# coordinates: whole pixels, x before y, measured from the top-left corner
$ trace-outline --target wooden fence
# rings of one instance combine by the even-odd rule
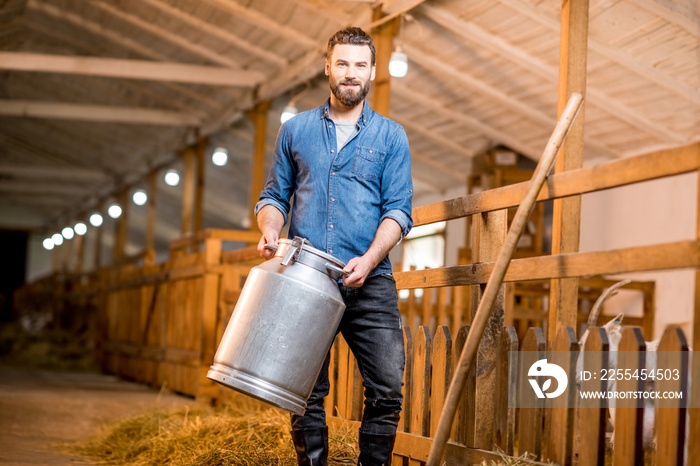
[[[54,297],[53,311],[60,315],[67,301],[97,307],[98,351],[103,368],[116,374],[201,398],[221,398],[231,391],[208,381],[205,376],[250,268],[260,261],[252,248],[222,253],[222,241],[257,243],[256,233],[206,229],[195,236],[172,242],[169,261],[161,265],[124,263],[88,276],[55,278],[25,287],[19,294],[27,302],[37,302],[31,290]],[[700,267],[700,238],[691,240],[606,251],[521,258],[512,261],[485,333],[462,407],[454,424],[453,440],[446,450],[447,465],[470,464],[498,458],[497,447],[507,456],[528,452],[559,464],[572,464],[578,449],[578,464],[597,464],[604,445],[601,435],[603,407],[591,410],[596,415],[576,418],[576,411],[554,406],[549,409],[513,410],[506,403],[511,395],[505,382],[514,370],[502,356],[509,350],[545,351],[545,331],[535,328],[519,331],[503,324],[511,301],[506,287],[521,286],[521,295],[539,281],[569,277],[587,278],[629,272]],[[453,267],[394,273],[398,289],[423,289],[425,298],[419,303],[414,296],[403,304],[407,361],[404,390],[406,404],[395,449],[397,464],[417,466],[426,460],[454,363],[465,340],[471,315],[475,311],[507,227],[507,209],[519,204],[530,183],[521,183],[413,209],[414,224],[421,225],[469,216],[473,226],[472,263]],[[537,200],[563,198],[690,172],[700,173],[700,144],[662,151],[550,176]],[[360,422],[362,406],[362,388],[359,374],[348,347],[339,340],[332,350],[333,389],[326,406],[330,422]],[[619,415],[616,427],[616,464],[632,464],[640,460],[639,419],[627,410]],[[681,424],[686,418],[680,407],[656,413],[665,438],[654,453],[659,464],[672,459],[683,447],[673,443],[673,437],[683,439]],[[561,328],[551,347],[575,349],[575,329]],[[669,329],[662,345],[683,354],[684,336],[676,329]],[[700,415],[689,409],[689,438],[700,438]],[[630,348],[642,338],[641,329],[627,328],[622,344]],[[700,442],[689,442],[692,457],[700,457]],[[641,322],[647,335],[653,320],[647,314]],[[653,288],[643,288],[646,302],[653,301]],[[695,290],[696,315],[700,306],[700,290]],[[694,389],[700,388],[700,374],[694,373]],[[700,340],[700,330],[695,330],[695,343]],[[545,299],[547,293],[541,288],[538,295]],[[606,282],[598,282],[598,291]]]
[[[445,459],[448,465],[475,464],[484,461],[498,461],[512,456],[527,457],[533,463],[554,457],[565,458],[560,464],[598,465],[614,455],[614,464],[680,464],[685,447],[685,433],[687,405],[680,398],[655,404],[656,431],[660,433],[655,448],[643,450],[642,404],[617,402],[614,451],[605,430],[608,407],[605,400],[585,400],[575,408],[567,409],[566,403],[576,407],[574,390],[568,398],[548,400],[532,408],[515,409],[517,395],[513,381],[517,379],[519,367],[526,367],[545,356],[546,342],[542,328],[531,327],[523,341],[519,340],[513,327],[504,327],[495,350],[495,363],[489,370],[497,378],[496,390],[491,393],[478,390],[479,377],[472,373],[453,428]],[[447,326],[439,326],[433,334],[428,327],[419,327],[415,333],[405,326],[406,372],[404,391],[404,408],[394,453],[394,465],[422,465],[427,460],[430,447],[430,437],[434,435],[452,373],[469,331],[469,326],[463,326],[454,339]],[[332,388],[326,402],[327,415],[335,424],[350,423],[360,426],[362,396],[362,378],[347,345],[340,335],[332,350],[330,369]],[[660,341],[659,350],[664,352],[663,369],[678,368],[680,374],[689,374],[688,342],[682,331],[676,327],[668,327]],[[592,327],[581,354],[587,370],[599,374],[608,367],[607,354],[609,347],[607,335],[602,327]],[[569,388],[576,385],[576,363],[579,347],[573,328],[560,328],[551,350],[555,357],[566,353],[567,359],[553,360],[567,371]],[[493,400],[496,409],[489,448],[476,448],[478,421],[474,416],[477,405]],[[641,329],[637,327],[625,327],[619,350],[644,355],[645,347]],[[688,389],[688,377],[681,377],[677,380],[661,380],[654,383],[654,390],[679,392]],[[580,391],[607,391],[606,382],[597,377],[581,382]],[[649,390],[639,378],[619,382],[617,390]],[[647,368],[643,356],[624,366],[634,372]]]

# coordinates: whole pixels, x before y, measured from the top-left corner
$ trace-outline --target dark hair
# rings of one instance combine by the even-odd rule
[[[376,49],[374,45],[372,37],[365,32],[361,28],[355,27],[347,27],[335,33],[328,41],[327,54],[327,60],[331,60],[333,49],[337,44],[367,46],[370,48],[371,54],[371,65],[375,65],[375,61]]]

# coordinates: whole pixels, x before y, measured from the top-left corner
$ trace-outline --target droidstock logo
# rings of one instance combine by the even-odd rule
[[[555,398],[559,396],[566,390],[568,383],[568,378],[565,372],[559,365],[547,362],[547,359],[541,359],[532,364],[528,371],[528,379],[534,391],[538,398]],[[556,390],[550,393],[546,392],[551,386],[552,378],[556,379],[557,383]],[[544,382],[541,388],[537,381],[536,377],[548,377]]]

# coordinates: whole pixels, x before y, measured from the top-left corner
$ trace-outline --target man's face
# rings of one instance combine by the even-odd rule
[[[354,107],[362,103],[370,89],[370,83],[375,77],[375,67],[371,63],[371,52],[369,46],[363,46],[343,44],[338,44],[333,49],[331,60],[326,60],[325,73],[329,78],[330,89],[334,97],[343,105],[347,107]]]

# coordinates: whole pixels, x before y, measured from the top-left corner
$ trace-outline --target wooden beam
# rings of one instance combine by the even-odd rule
[[[449,106],[431,97],[423,95],[395,81],[392,90],[404,100],[412,102],[440,115],[446,119],[463,124],[481,133],[495,141],[502,143],[536,160],[540,157],[541,151],[522,143],[517,139],[500,130],[494,128],[478,119],[457,111],[449,109]]]
[[[93,189],[92,187],[86,187],[73,184],[50,183],[46,182],[3,181],[0,185],[0,192],[5,193],[47,194],[66,196],[85,196],[91,193]]]
[[[548,200],[600,191],[650,180],[662,178],[700,170],[700,143],[679,148],[659,151],[648,154],[566,172],[559,174],[550,175],[545,185],[538,196],[538,201]],[[521,202],[530,185],[528,181],[427,205],[414,208],[412,214],[415,226],[466,217],[473,214],[518,206]]]
[[[651,66],[640,62],[635,58],[614,47],[608,45],[592,36],[587,39],[590,50],[637,75],[654,83],[686,99],[696,103],[700,103],[700,93],[693,87]],[[554,32],[560,31],[560,24],[535,5],[529,3],[523,0],[497,0],[502,4],[506,5]],[[648,11],[659,9],[667,10],[657,4],[652,0],[631,0],[640,6],[653,5]],[[700,29],[700,25],[696,25],[696,34]],[[651,12],[658,14],[655,10]],[[655,4],[658,8],[653,8]]]
[[[306,47],[315,47],[317,43],[316,40],[305,35],[300,31],[292,27],[286,26],[274,20],[268,15],[262,13],[251,8],[246,7],[232,0],[203,0],[204,2],[215,6],[224,11],[234,14],[237,19],[242,19],[251,25],[265,30],[279,37],[295,42],[300,45]]]
[[[504,278],[505,282],[577,277],[635,272],[692,268],[700,267],[700,240],[685,241],[619,249],[614,250],[544,256],[512,260]],[[486,263],[393,273],[398,289],[429,288],[433,287],[478,285],[487,283],[494,266],[493,262]]]
[[[439,79],[448,76],[467,88],[472,90],[480,96],[487,96],[509,111],[513,111],[532,120],[540,126],[551,126],[553,122],[552,116],[524,103],[496,88],[491,86],[480,80],[469,75],[469,71],[458,70],[441,60],[434,58],[429,52],[425,52],[414,46],[404,45],[403,47],[411,58],[411,62],[415,62]],[[591,147],[600,155],[611,158],[620,157],[608,147],[591,137],[586,139],[586,144]]]
[[[227,30],[192,16],[159,0],[141,0],[142,3],[146,3],[159,10],[177,19],[188,26],[234,45],[241,50],[279,66],[284,66],[288,63],[286,59],[243,39]],[[223,55],[214,52],[209,48],[193,43],[191,40],[158,27],[135,16],[127,13],[113,6],[102,3],[94,3],[103,10],[139,28],[147,31],[181,47],[219,64],[235,67],[240,67],[239,63]]]
[[[167,81],[237,87],[253,87],[260,83],[265,77],[262,73],[250,70],[243,71],[238,69],[177,63],[172,62],[166,63],[141,60],[133,60],[106,58],[83,57],[17,52],[0,52],[0,69],[22,71],[74,74],[131,79],[138,79],[158,81]]]
[[[558,117],[562,113],[570,96],[574,93],[586,96],[586,78],[589,1],[585,0],[574,1],[562,0],[558,105]],[[580,238],[581,196],[573,196],[565,199],[556,199],[553,204],[552,255],[578,252]],[[552,279],[550,286],[548,347],[551,347],[560,328],[577,326],[578,280],[574,279]],[[583,164],[585,101],[577,118],[573,124],[559,156],[555,163],[554,174],[582,168]]]
[[[683,29],[695,37],[700,38],[700,17],[697,13],[697,2],[686,2],[687,5],[691,7],[695,4],[696,12],[688,9],[683,11],[681,3],[673,0],[628,0],[636,5],[646,10]]]
[[[57,179],[85,182],[90,182],[101,183],[111,180],[108,175],[100,171],[82,168],[61,166],[57,167],[48,167],[45,165],[28,165],[6,164],[0,163],[0,175],[8,175],[12,177],[25,178],[45,178],[59,180]]]
[[[422,4],[419,8],[427,17],[454,34],[478,47],[486,49],[505,58],[510,61],[552,83],[557,79],[558,73],[556,68],[547,64],[542,60],[525,52],[473,23],[460,20],[450,13],[427,4]],[[587,92],[587,100],[589,104],[594,105],[600,110],[616,119],[620,119],[663,141],[675,142],[681,144],[688,142],[685,137],[649,119],[621,103],[616,99],[600,91],[590,88]]]
[[[205,155],[208,142],[206,138],[199,138],[195,147],[196,167],[196,180],[194,206],[194,222],[193,231],[198,232],[202,230],[203,214],[203,207],[205,175]]]
[[[72,26],[83,30],[98,37],[100,41],[106,40],[118,46],[142,56],[165,62],[169,61],[170,57],[156,52],[135,41],[122,36],[99,25],[74,14],[66,12],[46,4],[40,4],[38,11],[48,15],[53,19],[69,23]],[[196,91],[187,86],[169,82],[159,83],[168,90],[187,97],[211,108],[218,108],[221,104],[205,94]],[[75,38],[52,29],[48,29],[31,21],[27,24],[31,30],[47,36],[56,40],[67,41],[73,47],[85,47],[89,44],[79,42],[76,44]]]
[[[141,124],[184,126],[197,126],[200,122],[199,118],[187,112],[180,112],[130,107],[115,107],[48,102],[0,99],[0,115],[21,117],[40,118],[48,118]]]
[[[158,174],[157,169],[148,174],[148,203],[146,229],[146,245],[145,243],[146,250],[155,251],[155,229],[157,209],[157,180]]]
[[[102,249],[103,241],[104,237],[103,233],[104,227],[104,222],[100,227],[96,227],[96,236],[94,246],[93,267],[95,271],[99,271],[101,267]],[[104,205],[101,201],[96,208],[96,212],[97,212],[104,217]]]
[[[265,149],[265,144],[267,125],[267,116],[270,106],[270,101],[258,104],[249,114],[253,120],[255,127],[255,135],[253,161],[251,177],[249,214],[251,223],[250,228],[252,232],[257,230],[257,223],[254,211],[255,206],[262,190],[264,179]]]
[[[128,189],[124,189],[117,197],[117,201],[122,210],[121,216],[116,220],[115,237],[113,249],[113,262],[117,262],[125,257],[125,250],[127,242],[128,232],[129,200],[129,194]]]
[[[393,40],[398,30],[400,23],[400,19],[398,17],[374,29],[372,34],[376,50],[376,68],[375,79],[373,83],[373,95],[372,106],[373,110],[382,115],[389,117],[390,109],[391,85],[391,77],[389,73],[389,64],[393,50]],[[373,20],[379,20],[384,16],[381,9],[381,5],[374,8],[373,16]]]
[[[193,217],[193,202],[195,183],[195,178],[194,151],[190,146],[183,151],[182,155],[184,168],[183,181],[182,204],[181,227],[181,234],[184,236],[191,234],[193,225],[192,219]]]

